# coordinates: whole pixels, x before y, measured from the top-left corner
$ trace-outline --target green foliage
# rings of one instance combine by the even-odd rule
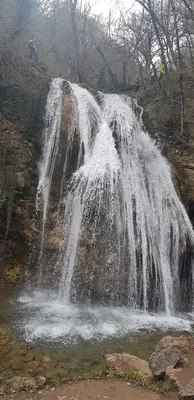
[[[126,379],[137,384],[148,387],[152,385],[155,381],[154,378],[152,378],[144,377],[137,372],[137,371],[119,372],[111,368],[109,368],[108,371],[108,376],[116,378],[121,378]]]
[[[62,378],[60,374],[58,374],[54,375],[51,379],[51,384],[55,386],[59,386],[57,385],[61,384],[62,380]]]
[[[90,377],[91,379],[100,378],[107,375],[108,372],[107,369],[104,364],[100,363],[101,364],[97,364],[90,372]]]

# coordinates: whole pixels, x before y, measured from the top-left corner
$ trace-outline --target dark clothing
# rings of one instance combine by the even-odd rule
[[[28,44],[30,55],[30,59],[36,61],[37,63],[38,59],[38,56],[36,47],[35,42],[34,40],[30,40]]]

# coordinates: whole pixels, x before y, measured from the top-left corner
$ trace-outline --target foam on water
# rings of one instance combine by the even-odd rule
[[[68,303],[60,302],[57,294],[53,294],[46,292],[34,292],[33,294],[23,295],[18,299],[19,307],[26,317],[24,317],[23,323],[20,327],[26,340],[32,342],[37,340],[54,341],[59,341],[66,344],[78,341],[81,339],[86,340],[96,340],[101,341],[106,339],[123,337],[128,334],[144,330],[150,332],[158,330],[165,332],[169,330],[178,331],[186,331],[191,332],[192,328],[193,320],[185,315],[168,316],[164,314],[154,314],[145,313],[141,310],[131,310],[126,307],[79,307]]]

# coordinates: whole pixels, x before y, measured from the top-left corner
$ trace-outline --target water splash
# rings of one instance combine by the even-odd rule
[[[33,342],[41,339],[41,346],[44,342],[54,342],[56,347],[56,341],[65,345],[80,342],[83,347],[83,341],[101,341],[113,338],[121,338],[127,335],[129,341],[134,333],[145,331],[150,332],[159,330],[163,332],[171,331],[186,332],[192,332],[193,316],[181,315],[174,315],[168,316],[164,313],[152,314],[154,313],[144,313],[141,309],[132,310],[127,307],[107,307],[103,306],[93,307],[88,306],[84,307],[59,301],[57,294],[49,292],[36,292],[22,295],[19,300],[15,305],[17,312],[21,313],[22,317],[20,324],[17,323],[15,329],[24,335],[26,341]]]

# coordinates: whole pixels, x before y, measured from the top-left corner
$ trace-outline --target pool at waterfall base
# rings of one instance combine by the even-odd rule
[[[169,333],[174,336],[181,334],[191,334],[194,321],[194,315],[190,314],[185,314],[167,315],[163,313],[146,313],[141,310],[131,310],[126,307],[116,307],[72,305],[58,300],[58,294],[47,291],[28,291],[22,290],[21,294],[16,293],[4,294],[4,298],[1,309],[1,319],[10,329],[12,335],[33,346],[45,354],[53,356],[60,361],[67,363],[69,370],[84,370],[94,363],[101,362],[102,358],[106,353],[121,352],[127,352],[140,357],[144,359],[148,359],[159,339]]]

